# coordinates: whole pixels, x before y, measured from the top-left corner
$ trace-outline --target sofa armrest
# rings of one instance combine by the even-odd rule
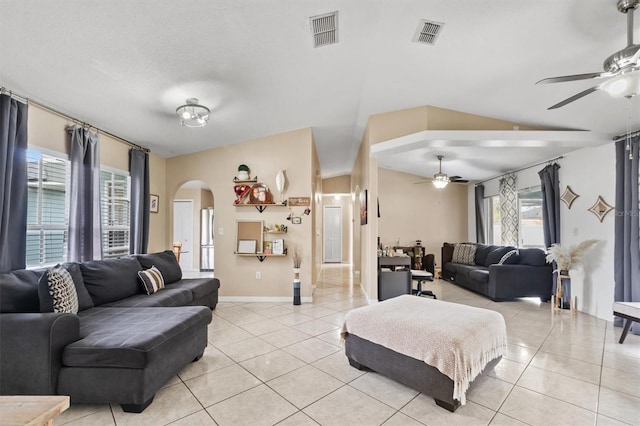
[[[488,295],[493,301],[501,300],[505,300],[522,297],[539,297],[545,301],[551,297],[553,278],[552,269],[551,265],[537,266],[520,265],[516,264],[510,265],[504,265],[494,264],[489,267]]]
[[[6,313],[0,315],[0,395],[38,394],[47,395],[56,393],[58,373],[62,365],[62,351],[69,344],[79,339],[79,319],[77,315],[71,314],[47,313]]]

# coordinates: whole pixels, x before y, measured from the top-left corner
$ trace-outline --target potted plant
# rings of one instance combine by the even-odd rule
[[[559,244],[553,244],[548,249],[546,257],[546,263],[555,263],[556,268],[553,272],[558,274],[558,281],[556,285],[555,302],[558,307],[565,308],[573,308],[571,305],[570,283],[571,285],[569,271],[577,268],[582,265],[584,256],[589,249],[599,241],[591,239],[569,247],[564,247]]]

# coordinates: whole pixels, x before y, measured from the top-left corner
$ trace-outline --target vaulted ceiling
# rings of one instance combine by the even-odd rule
[[[327,0],[186,0],[96,1],[0,0],[0,85],[145,147],[166,158],[305,127],[312,127],[324,178],[350,173],[369,115],[423,105],[430,105],[543,128],[588,130],[611,135],[626,132],[631,104],[631,128],[639,127],[639,101],[612,98],[599,91],[560,109],[548,112],[547,107],[593,85],[593,80],[538,86],[533,83],[545,77],[601,71],[604,59],[626,45],[626,17],[617,11],[615,0],[547,0],[525,1],[501,0]],[[338,44],[313,48],[309,17],[338,10]],[[174,109],[192,96],[212,109],[212,118],[205,129],[180,127]],[[445,23],[434,46],[411,42],[421,19]],[[496,164],[495,172],[514,164]],[[449,174],[464,174],[449,167]]]

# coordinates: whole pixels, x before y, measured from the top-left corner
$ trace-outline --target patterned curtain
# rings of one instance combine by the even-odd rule
[[[501,240],[502,245],[518,246],[518,214],[517,203],[516,180],[516,175],[511,174],[500,179],[499,184],[500,205],[501,217]]]

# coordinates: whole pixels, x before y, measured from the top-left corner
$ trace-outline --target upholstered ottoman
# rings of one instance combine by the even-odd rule
[[[341,333],[345,341],[345,351],[351,365],[359,369],[368,368],[432,397],[438,405],[453,412],[460,405],[466,403],[465,395],[471,383],[491,361],[497,362],[506,350],[507,339],[504,319],[500,313],[485,309],[407,295],[402,295],[374,305],[353,310],[347,314]]]

